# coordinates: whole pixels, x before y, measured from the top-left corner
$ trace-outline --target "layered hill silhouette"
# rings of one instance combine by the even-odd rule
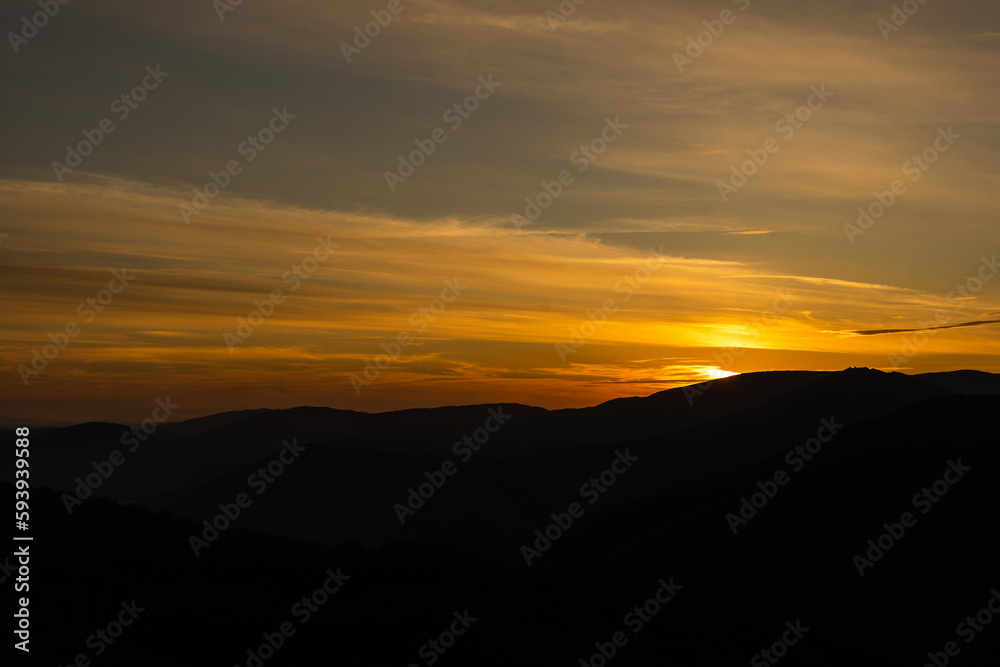
[[[439,662],[444,665],[578,665],[621,629],[629,638],[608,664],[744,665],[781,637],[786,623],[799,620],[810,629],[780,664],[924,664],[949,641],[960,642],[962,665],[994,664],[1000,626],[986,627],[968,645],[956,635],[956,623],[982,609],[1000,580],[997,564],[1000,376],[970,371],[913,375],[852,368],[841,372],[758,372],[581,409],[549,410],[512,403],[371,414],[317,407],[233,412],[161,426],[69,515],[65,500],[121,443],[125,425],[94,423],[39,432],[32,442],[34,486],[44,485],[37,522],[50,546],[41,558],[52,567],[39,599],[56,613],[38,634],[49,641],[37,664],[68,664],[91,632],[85,620],[108,614],[121,599],[148,599],[149,620],[100,658],[102,664],[247,664],[246,649],[286,619],[292,602],[321,584],[325,568],[340,566],[353,577],[332,602],[265,664],[424,665],[419,647],[446,628],[450,613],[470,609],[479,620]],[[623,624],[623,616],[671,578],[683,588],[636,634]],[[196,556],[190,542],[242,492],[253,502]],[[258,494],[260,475],[294,441],[302,450]],[[171,613],[192,619],[185,646],[165,641]],[[916,524],[872,547],[910,511]],[[82,562],[60,557],[75,549],[109,556]],[[475,435],[499,417],[505,423],[478,444]]]

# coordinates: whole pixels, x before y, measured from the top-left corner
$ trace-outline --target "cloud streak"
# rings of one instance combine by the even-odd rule
[[[911,333],[949,329],[974,327],[1000,324],[1000,320],[983,320],[979,321],[974,321],[957,324],[923,328],[870,330],[862,330],[849,332],[852,334],[864,336]]]

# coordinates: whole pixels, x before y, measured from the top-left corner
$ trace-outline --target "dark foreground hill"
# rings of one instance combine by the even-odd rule
[[[614,402],[586,410],[550,412],[522,406],[466,463],[450,451],[455,432],[481,427],[489,406],[408,415],[394,412],[391,425],[338,437],[300,439],[307,449],[258,495],[246,479],[276,454],[251,442],[243,459],[213,478],[184,469],[185,457],[200,446],[213,466],[244,440],[224,435],[241,422],[287,411],[258,412],[158,440],[149,462],[170,467],[166,494],[146,500],[173,515],[90,497],[69,516],[58,491],[33,494],[32,608],[35,619],[32,664],[67,665],[81,652],[101,665],[257,665],[247,654],[288,621],[296,632],[260,665],[572,665],[589,664],[630,665],[800,665],[925,665],[954,641],[955,665],[996,665],[1000,620],[987,606],[1000,581],[996,543],[1000,528],[999,397],[983,391],[983,377],[961,394],[953,382],[857,369],[837,373],[748,375],[716,383],[689,404],[682,392]],[[393,507],[449,457],[458,469],[402,525]],[[88,638],[133,599],[147,611],[98,657]],[[101,455],[101,438],[121,428],[89,425],[67,430],[80,446],[76,461]],[[216,540],[198,522],[217,516],[242,491],[253,500]],[[466,610],[477,620],[439,656],[429,644]],[[300,604],[340,568],[343,587],[307,614]],[[562,423],[566,434],[526,448],[517,418],[544,431]],[[405,427],[423,444],[411,453],[377,443]],[[55,431],[39,447],[66,452],[72,441]],[[320,409],[304,409],[309,430],[329,417]],[[591,442],[597,423],[615,438]],[[145,464],[133,458],[110,478]],[[435,451],[429,431],[449,439]],[[192,536],[209,540],[193,549]]]

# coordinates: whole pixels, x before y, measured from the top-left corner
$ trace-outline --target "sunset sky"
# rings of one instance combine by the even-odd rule
[[[891,1],[760,0],[677,2],[588,0],[558,22],[559,3],[498,0],[243,1],[89,2],[73,0],[28,38],[16,39],[37,3],[0,1],[3,136],[0,154],[0,255],[5,307],[0,323],[1,421],[138,421],[166,396],[181,406],[174,420],[241,408],[319,405],[368,411],[504,401],[555,407],[579,407],[750,370],[873,368],[911,373],[971,368],[1000,373],[1000,268],[993,259],[1000,249],[1000,7],[992,0],[929,1],[897,27]],[[284,300],[238,345],[224,340],[276,289]],[[181,212],[229,162],[228,186],[196,215]],[[412,342],[362,387],[356,378],[405,332]],[[417,142],[435,149],[410,176],[387,179]],[[515,224],[546,181],[557,197],[529,224]],[[123,268],[130,278],[99,314],[88,306]],[[857,234],[858,209],[876,203],[876,191],[892,205]],[[80,329],[53,358],[31,363],[68,326]],[[101,142],[73,168],[66,148],[86,141],[84,131]],[[375,11],[392,20],[366,43],[356,37]],[[730,178],[753,155],[767,157],[738,188]],[[584,341],[571,333],[589,318],[607,318]],[[321,242],[334,250],[307,268]]]

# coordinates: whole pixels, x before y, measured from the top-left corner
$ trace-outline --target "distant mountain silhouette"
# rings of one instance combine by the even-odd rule
[[[55,621],[38,629],[39,650],[28,664],[69,664],[93,628],[123,600],[137,598],[149,613],[99,660],[106,665],[248,664],[246,650],[288,618],[291,604],[321,584],[326,568],[341,566],[352,578],[321,613],[264,664],[425,665],[417,649],[446,628],[451,612],[467,609],[480,620],[441,660],[441,665],[578,665],[622,627],[624,614],[653,595],[661,578],[683,585],[675,600],[616,652],[608,665],[742,665],[780,638],[786,623],[801,619],[810,632],[779,663],[783,665],[922,664],[956,637],[956,623],[983,607],[1000,578],[994,542],[998,533],[1000,376],[972,371],[912,375],[851,368],[838,372],[770,372],[739,375],[687,390],[680,388],[574,410],[549,410],[517,404],[466,406],[373,414],[319,407],[231,412],[161,426],[69,517],[62,496],[121,444],[125,425],[92,423],[40,432],[32,443],[33,519],[40,532],[38,602],[53,611]],[[188,541],[241,492],[253,503],[197,558]],[[909,510],[917,522],[859,576],[855,559]],[[258,495],[247,481],[293,439],[306,450]],[[458,469],[401,524],[396,508],[448,460]],[[955,665],[993,665],[1000,634],[987,626],[955,659]],[[511,416],[467,461],[451,450],[455,442],[483,427],[492,409]],[[959,461],[969,469],[921,514],[913,496],[934,485]],[[580,489],[627,455],[634,462],[590,502]],[[538,536],[576,501],[584,513],[541,549]],[[745,520],[732,523],[746,501],[769,488],[775,492]],[[179,614],[189,621],[183,642],[177,640],[171,619]],[[827,441],[806,461],[800,449],[823,434]],[[539,551],[529,568],[523,554],[526,545]],[[107,558],[74,559],[81,550]],[[771,483],[783,472],[788,484]]]
[[[163,439],[168,439],[184,437],[194,437],[220,429],[246,417],[268,411],[267,409],[247,410],[233,411],[195,418],[180,422],[160,424],[157,430],[157,435]]]
[[[934,384],[955,393],[970,395],[1000,395],[1000,375],[971,370],[934,373],[927,373],[916,376],[928,383]]]

